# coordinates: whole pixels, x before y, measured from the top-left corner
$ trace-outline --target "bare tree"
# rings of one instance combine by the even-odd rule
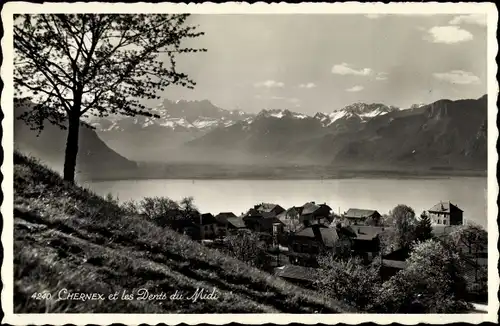
[[[186,74],[177,72],[175,58],[178,54],[191,52],[206,51],[206,49],[196,49],[180,46],[183,40],[195,38],[204,33],[196,31],[197,27],[185,25],[189,14],[177,14],[173,15],[159,14],[148,15],[140,14],[24,14],[15,16],[14,33],[15,60],[14,65],[14,80],[17,98],[35,100],[39,104],[20,116],[32,129],[41,131],[45,120],[68,130],[64,166],[64,177],[66,181],[74,182],[75,168],[78,151],[78,143],[80,119],[89,115],[106,116],[110,114],[137,115],[153,116],[141,102],[141,99],[158,99],[158,92],[173,84],[193,88],[195,84]]]

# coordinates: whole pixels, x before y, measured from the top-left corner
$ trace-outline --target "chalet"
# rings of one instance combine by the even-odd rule
[[[227,221],[227,225],[226,227],[227,233],[233,234],[240,230],[246,229],[246,227],[245,223],[241,217],[236,217],[232,218],[228,218]]]
[[[388,231],[392,228],[383,227],[367,226],[355,225],[351,225],[345,228],[354,234],[352,249],[354,253],[361,256],[370,261],[380,251],[380,235],[384,232]]]
[[[215,237],[217,230],[217,224],[216,220],[212,214],[208,213],[204,214],[202,214],[197,217],[194,217],[192,220],[198,229],[198,235],[199,235],[201,239],[209,239]]]
[[[272,213],[275,215],[281,214],[281,213],[285,211],[285,209],[279,205],[275,204],[267,203],[262,203],[262,204],[254,206],[254,209],[260,212],[268,213]]]
[[[326,203],[317,205],[315,202],[311,202],[304,204],[301,208],[300,221],[306,224],[323,223],[329,220],[331,209]]]
[[[275,268],[274,275],[278,277],[282,278],[292,283],[305,287],[311,287],[316,279],[317,277],[317,271],[313,268],[306,267],[297,265],[287,265]]]
[[[365,225],[368,223],[375,226],[381,225],[380,224],[381,215],[375,210],[361,209],[351,208],[346,212],[344,213],[343,217],[348,220],[350,224],[357,225]]]
[[[463,211],[455,205],[448,201],[449,202],[441,202],[435,205],[431,208],[428,211],[429,216],[433,225],[463,225]]]
[[[289,242],[289,250],[294,252],[308,254],[317,255],[323,252],[328,251],[335,252],[346,247],[350,247],[351,243],[349,237],[335,229],[321,224],[315,224],[304,228],[298,232],[290,235]]]
[[[283,224],[276,216],[273,212],[262,212],[255,209],[250,209],[248,213],[243,216],[242,219],[244,223],[247,228],[256,232],[263,232],[267,233],[272,234],[273,230],[273,224]]]
[[[215,216],[215,218],[217,225],[217,236],[222,236],[227,235],[228,231],[228,219],[231,218],[236,218],[235,214],[231,212],[221,212]]]
[[[297,231],[300,227],[301,222],[300,220],[300,216],[302,209],[294,206],[277,215],[277,217],[284,225],[286,231],[289,232],[293,232]]]

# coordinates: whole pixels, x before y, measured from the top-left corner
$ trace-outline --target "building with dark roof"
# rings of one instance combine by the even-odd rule
[[[350,225],[345,228],[352,232],[355,236],[352,240],[353,244],[352,247],[352,251],[356,254],[361,256],[369,260],[373,259],[377,255],[380,250],[380,236],[382,233],[390,231],[393,228],[387,227],[368,226],[362,225]]]
[[[215,216],[217,224],[217,235],[220,237],[235,233],[237,230],[246,228],[243,220],[241,217],[237,217],[234,213],[230,212],[222,212]]]
[[[255,205],[254,208],[255,209],[260,212],[271,213],[272,213],[275,215],[277,215],[285,211],[285,209],[279,205],[277,204],[267,203],[263,203],[259,205]]]
[[[301,223],[300,218],[301,209],[297,207],[294,206],[277,215],[277,217],[284,225],[285,231],[289,232],[293,232],[297,231],[300,227]]]
[[[209,213],[201,214],[197,213],[187,219],[189,222],[184,222],[184,233],[189,235],[195,239],[213,239],[217,232],[217,224],[216,220],[213,215]]]
[[[360,224],[363,225],[370,221],[374,226],[380,225],[380,221],[381,215],[375,210],[363,209],[351,208],[346,212],[344,213],[343,217],[348,220],[352,224],[356,225]]]
[[[313,255],[317,255],[323,252],[329,251],[334,254],[345,248],[350,248],[351,244],[350,238],[345,234],[333,228],[320,224],[315,224],[304,228],[300,231],[292,234],[289,237],[289,250],[294,252]]]
[[[263,232],[267,233],[272,234],[273,230],[273,224],[283,224],[276,216],[274,213],[259,212],[259,215],[252,214],[244,216],[242,219],[244,223],[247,228],[256,232]]]
[[[314,202],[308,202],[301,207],[300,221],[305,224],[321,223],[328,221],[330,217],[331,207],[326,204],[327,203],[321,204],[317,204]]]
[[[313,268],[296,265],[286,265],[279,267],[275,268],[274,275],[282,278],[290,282],[306,287],[312,286],[317,277],[317,271]]]
[[[441,202],[435,205],[431,208],[428,211],[429,216],[433,225],[463,225],[463,211],[457,206],[448,201],[449,202]]]

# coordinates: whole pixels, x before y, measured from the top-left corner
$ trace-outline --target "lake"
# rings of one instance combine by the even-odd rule
[[[238,215],[247,210],[254,205],[263,202],[277,203],[285,208],[302,205],[307,202],[326,203],[336,212],[344,212],[351,208],[374,209],[384,214],[399,204],[406,204],[413,208],[417,215],[441,201],[450,201],[464,211],[464,218],[473,221],[486,227],[487,223],[486,195],[487,179],[478,177],[452,177],[433,179],[346,179],[324,180],[176,180],[169,179],[104,181],[100,182],[87,182],[83,184],[100,195],[112,194],[122,202],[132,199],[139,200],[147,196],[166,196],[176,201],[189,196],[194,197],[195,204],[202,213],[209,212],[215,215],[221,212],[231,211]]]

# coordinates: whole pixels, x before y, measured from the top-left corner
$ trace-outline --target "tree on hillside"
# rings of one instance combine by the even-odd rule
[[[188,14],[40,14],[32,15],[15,15],[14,34],[14,84],[17,98],[38,102],[36,106],[19,117],[33,129],[41,131],[46,120],[68,131],[65,154],[64,180],[74,182],[80,123],[80,119],[90,115],[105,116],[113,114],[153,116],[140,101],[144,99],[157,99],[159,92],[172,85],[194,88],[195,83],[185,74],[177,71],[175,58],[179,54],[207,50],[184,47],[181,42],[204,35],[194,27],[186,25]]]
[[[415,236],[416,240],[421,241],[425,241],[432,238],[433,237],[432,230],[433,232],[430,217],[424,212],[423,212],[420,217],[415,227]]]
[[[406,268],[398,273],[382,285],[375,304],[375,309],[381,313],[454,313],[463,311],[468,307],[465,301],[466,285],[463,274],[464,266],[460,258],[454,251],[447,248],[438,241],[434,240],[417,243],[408,259]]]
[[[238,234],[227,236],[227,248],[230,254],[236,258],[258,268],[266,268],[270,260],[266,256],[266,251],[265,247],[257,234],[253,233],[246,232],[242,232]]]
[[[466,253],[471,254],[476,254],[482,252],[487,249],[488,241],[488,235],[485,229],[479,225],[472,223],[468,223],[470,224],[460,226],[459,228],[450,233],[450,239],[455,246],[460,249],[465,249]]]
[[[449,241],[455,250],[462,254],[465,259],[470,261],[474,268],[474,276],[476,283],[480,278],[480,272],[482,268],[479,264],[479,254],[487,251],[488,241],[488,233],[481,226],[470,222],[469,224],[460,226],[460,227],[449,234]]]
[[[392,216],[394,228],[394,240],[396,245],[400,248],[408,248],[415,239],[415,234],[414,234],[416,223],[416,219],[414,210],[411,207],[404,205],[399,204],[393,209],[390,214]]]
[[[338,260],[331,254],[327,254],[322,256],[318,257],[318,262],[321,267],[317,269],[318,273],[314,284],[317,289],[326,296],[341,300],[363,311],[370,310],[371,305],[375,301],[378,294],[381,283],[378,267],[374,265],[367,266],[363,265],[360,259],[352,258],[345,260]]]

